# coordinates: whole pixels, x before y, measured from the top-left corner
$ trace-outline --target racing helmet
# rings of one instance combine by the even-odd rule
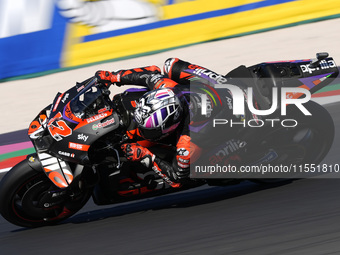
[[[167,136],[176,130],[182,119],[183,110],[182,103],[180,99],[171,89],[165,88],[149,91],[140,98],[138,103],[134,112],[134,117],[137,124],[138,130],[140,135],[145,139],[154,141],[159,140]]]

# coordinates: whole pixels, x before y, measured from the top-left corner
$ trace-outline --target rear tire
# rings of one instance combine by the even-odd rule
[[[90,197],[92,193],[90,189],[85,189],[81,195],[72,199],[63,188],[63,190],[56,187],[48,178],[44,172],[37,171],[30,167],[26,159],[15,166],[5,175],[0,184],[0,214],[8,221],[19,226],[32,228],[55,224],[69,217],[74,214],[84,206]],[[56,194],[64,194],[55,199],[54,197],[53,201],[45,200],[50,196],[46,196],[47,191],[52,191]]]
[[[287,119],[289,118],[297,120],[298,124],[296,127],[287,129],[283,128],[280,128],[268,133],[264,139],[264,143],[268,142],[268,148],[273,149],[278,153],[279,158],[269,164],[284,165],[288,165],[292,164],[297,166],[305,164],[312,164],[319,165],[328,153],[333,143],[335,132],[334,123],[331,116],[325,108],[313,101],[310,101],[304,105],[312,115],[310,116],[305,116],[301,111],[294,108],[287,108]],[[288,179],[267,179],[253,179],[252,181],[259,183],[269,183],[287,180]],[[297,174],[296,178],[304,177]],[[290,178],[294,178],[292,175]]]

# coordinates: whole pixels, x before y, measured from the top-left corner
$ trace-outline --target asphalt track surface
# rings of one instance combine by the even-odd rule
[[[160,197],[117,205],[95,206],[91,199],[82,210],[71,218],[56,226],[33,229],[20,228],[9,223],[0,217],[0,255],[13,254],[243,254],[340,254],[340,207],[339,203],[340,187],[340,179],[305,179],[280,184],[262,185],[249,182],[244,182],[238,185],[225,187],[211,187],[207,186]],[[333,117],[336,127],[336,136],[332,148],[325,161],[329,164],[339,163],[340,139],[340,102],[325,106]]]

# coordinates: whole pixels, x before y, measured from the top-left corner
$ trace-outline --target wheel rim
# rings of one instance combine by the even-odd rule
[[[44,174],[38,174],[33,177],[18,188],[13,196],[12,201],[12,209],[16,216],[25,221],[34,222],[36,223],[52,221],[61,217],[65,217],[68,215],[64,212],[72,213],[65,206],[66,201],[60,202],[57,204],[51,204],[47,207],[42,204],[42,199],[44,194],[48,191],[52,189],[57,190],[53,184],[48,180]]]
[[[280,164],[286,163],[284,164],[314,163],[319,163],[320,158],[323,156],[325,148],[328,146],[328,141],[324,140],[320,134],[319,130],[306,126],[299,126],[301,127],[291,130],[289,130],[284,128],[277,130],[272,133],[268,135],[266,141],[270,141],[268,144],[268,149],[273,149],[279,156],[274,162]],[[316,144],[319,147],[315,148]]]

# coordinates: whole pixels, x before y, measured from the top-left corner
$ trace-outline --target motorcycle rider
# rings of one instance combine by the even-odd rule
[[[231,109],[222,104],[223,100],[213,87],[214,84],[221,84],[227,81],[225,77],[203,67],[186,62],[177,58],[170,58],[165,61],[163,74],[158,66],[150,66],[114,72],[99,70],[95,75],[100,82],[108,86],[112,84],[120,85],[140,85],[146,87],[150,90],[139,99],[134,112],[134,126],[127,131],[127,135],[133,142],[123,144],[122,148],[126,155],[128,160],[140,162],[146,167],[150,167],[172,187],[177,188],[187,181],[190,173],[190,164],[199,158],[202,152],[201,147],[197,144],[204,128],[214,115],[222,112],[232,118]],[[154,143],[174,144],[177,150],[172,162],[165,161],[150,151]],[[202,105],[200,94],[207,94],[208,115],[201,115]],[[197,139],[193,141],[191,132],[197,123],[201,132]],[[224,90],[225,98],[232,98],[230,92]],[[228,106],[232,105],[229,101]],[[190,94],[189,98],[186,94]]]

